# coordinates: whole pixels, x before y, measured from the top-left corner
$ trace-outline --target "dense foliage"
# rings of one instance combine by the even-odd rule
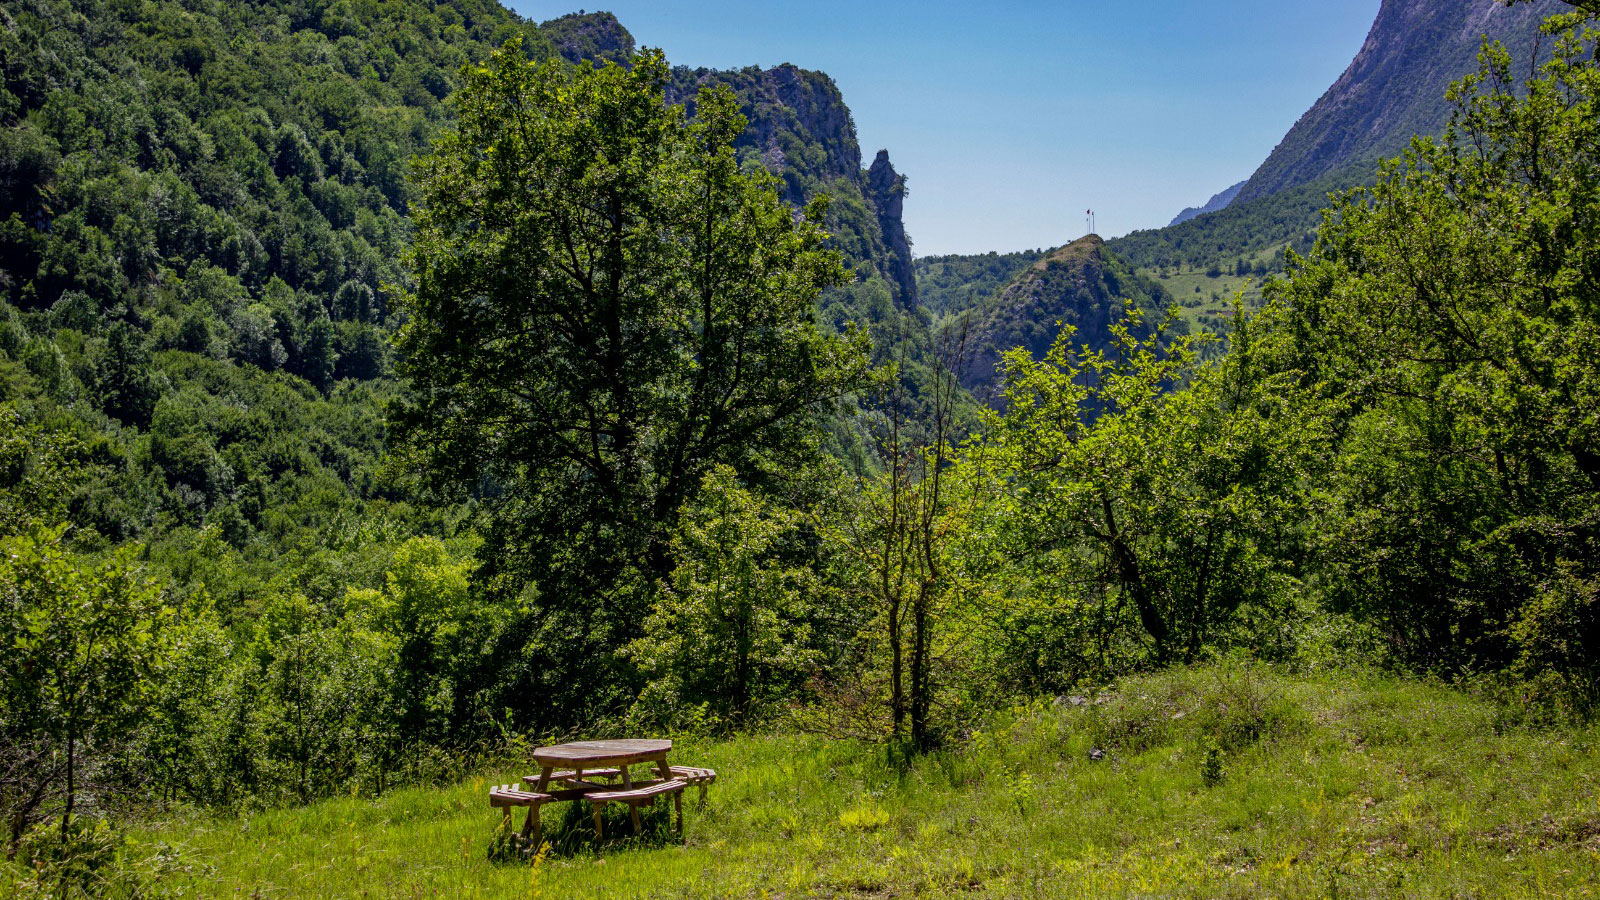
[[[957,314],[976,307],[995,294],[1019,273],[1046,255],[1044,250],[1026,250],[1013,253],[969,255],[922,256],[915,263],[920,301],[936,317]]]
[[[1316,251],[1273,291],[1293,339],[1290,360],[1339,418],[1342,447],[1332,469],[1321,551],[1330,602],[1378,624],[1395,650],[1410,660],[1451,668],[1518,664],[1525,672],[1570,686],[1582,703],[1594,702],[1594,566],[1600,498],[1600,317],[1593,264],[1600,205],[1595,165],[1600,149],[1595,113],[1600,90],[1591,34],[1563,36],[1555,58],[1519,99],[1510,56],[1496,47],[1486,51],[1483,70],[1455,88],[1460,112],[1444,140],[1419,142],[1404,161],[1385,166],[1374,189],[1351,193],[1327,216]]]
[[[674,568],[670,526],[712,465],[729,465],[747,482],[804,466],[820,421],[845,395],[866,385],[866,344],[819,327],[812,316],[820,292],[845,280],[838,252],[824,249],[816,206],[798,223],[767,172],[741,173],[732,142],[746,125],[728,88],[702,90],[692,123],[680,107],[661,103],[668,71],[659,53],[641,54],[628,69],[529,64],[513,44],[474,72],[459,98],[460,122],[421,164],[415,291],[404,300],[410,316],[397,341],[415,399],[399,416],[407,452],[438,487],[486,497],[493,578],[533,600],[526,627],[542,637],[517,650],[532,657],[508,686],[520,721],[545,727],[629,687],[612,655],[635,636],[654,583]],[[545,701],[532,709],[512,697],[538,685]]]

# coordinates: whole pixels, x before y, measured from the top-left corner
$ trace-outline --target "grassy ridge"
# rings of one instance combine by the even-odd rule
[[[687,801],[687,839],[618,840],[594,852],[581,816],[562,822],[560,807],[546,812],[546,829],[559,850],[535,868],[486,859],[496,815],[484,802],[485,785],[521,774],[508,768],[447,789],[399,791],[379,799],[341,798],[299,809],[146,827],[141,840],[172,842],[193,865],[171,885],[199,897],[905,897],[960,893],[998,897],[1587,897],[1600,881],[1600,824],[1594,727],[1535,729],[1508,724],[1505,709],[1444,687],[1345,673],[1312,677],[1232,666],[1190,669],[1125,681],[1103,697],[1072,699],[1011,710],[961,749],[897,768],[878,748],[797,736],[747,736],[724,742],[679,741],[677,760],[714,766],[722,773],[703,812]]]

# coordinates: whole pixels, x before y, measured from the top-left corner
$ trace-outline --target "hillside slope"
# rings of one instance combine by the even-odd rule
[[[1044,355],[1064,325],[1077,328],[1073,343],[1100,349],[1110,343],[1110,327],[1122,320],[1129,310],[1140,310],[1148,328],[1172,302],[1166,291],[1152,281],[1136,274],[1120,259],[1108,252],[1100,236],[1090,234],[1032,262],[993,298],[950,327],[967,329],[966,365],[960,374],[963,385],[982,401],[997,405],[1002,353],[1021,346],[1037,359]]]
[[[555,803],[543,815],[552,853],[537,867],[485,858],[499,813],[486,807],[484,788],[527,773],[516,760],[453,786],[330,799],[308,807],[148,825],[139,846],[176,856],[159,883],[189,896],[685,898],[848,897],[1091,898],[1590,897],[1600,876],[1600,817],[1593,794],[1595,727],[1526,728],[1508,722],[1507,711],[1445,687],[1340,671],[1308,675],[1219,667],[1179,670],[1126,681],[1099,695],[1040,703],[997,717],[965,744],[899,767],[878,747],[811,737],[758,734],[717,742],[680,735],[672,759],[718,770],[704,809],[686,799],[683,840],[664,834],[667,803],[644,810],[647,836],[633,840],[621,812],[607,823],[608,845],[594,850],[587,811]],[[19,873],[0,859],[0,887]]]

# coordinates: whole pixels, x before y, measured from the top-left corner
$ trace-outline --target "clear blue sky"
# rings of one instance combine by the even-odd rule
[[[1124,0],[972,3],[943,0],[869,3],[844,0],[613,0],[599,7],[614,12],[642,46],[661,47],[673,64],[726,68],[789,62],[832,75],[852,110],[866,161],[881,147],[910,179],[905,219],[918,255],[1056,246],[1085,232],[1084,209],[1097,210],[1097,230],[1106,237],[1166,224],[1172,216],[1249,175],[1296,120],[1342,72],[1364,39],[1380,0]],[[530,19],[545,20],[577,9],[553,0],[511,0],[510,6]]]

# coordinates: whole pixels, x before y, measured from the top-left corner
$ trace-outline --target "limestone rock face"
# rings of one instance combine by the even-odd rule
[[[909,238],[904,227],[902,217],[905,193],[906,177],[895,172],[887,150],[879,150],[867,175],[868,196],[876,209],[877,217],[888,254],[886,276],[899,287],[902,304],[908,307],[915,306],[917,301],[917,289]]]

